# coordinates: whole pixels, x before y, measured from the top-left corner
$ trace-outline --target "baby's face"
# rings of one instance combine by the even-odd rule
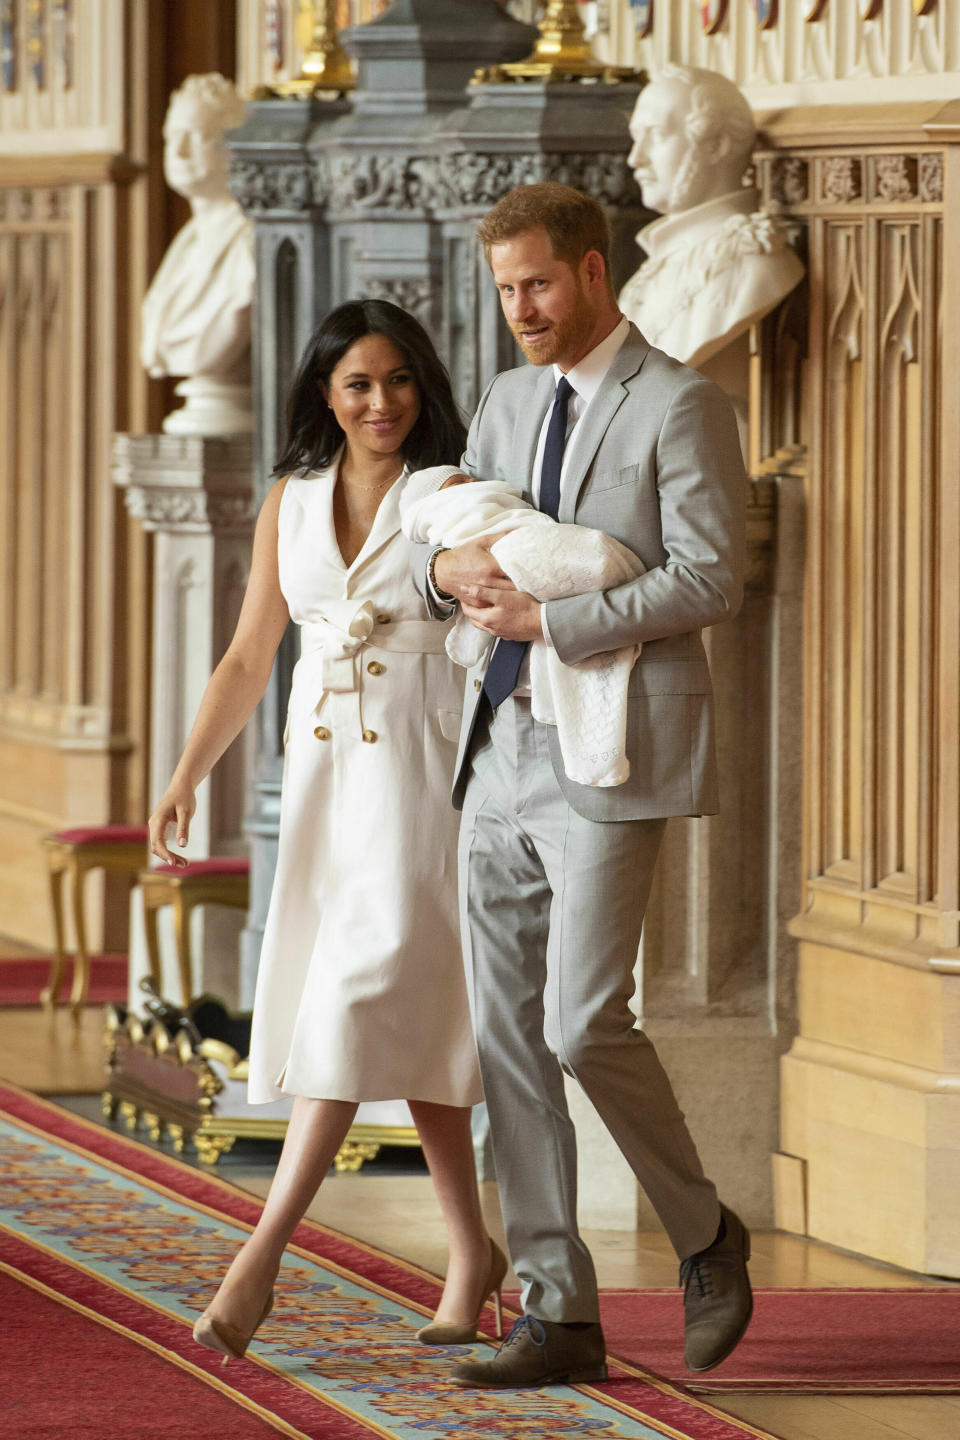
[[[456,473],[447,479],[440,488],[443,490],[472,482],[472,478],[461,472]]]

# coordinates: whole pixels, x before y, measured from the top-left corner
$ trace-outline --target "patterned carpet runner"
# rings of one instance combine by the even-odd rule
[[[443,1377],[467,1348],[422,1348],[412,1334],[440,1296],[435,1276],[308,1221],[299,1228],[278,1282],[276,1308],[245,1359],[221,1369],[217,1357],[192,1343],[191,1326],[259,1212],[259,1202],[226,1182],[89,1123],[12,1087],[0,1087],[0,1301],[5,1349],[1,1437],[22,1440],[115,1435],[160,1440],[191,1434],[251,1440],[270,1434],[327,1440],[566,1440],[739,1440],[770,1435],[629,1364],[616,1365],[607,1384],[504,1392],[460,1390]]]

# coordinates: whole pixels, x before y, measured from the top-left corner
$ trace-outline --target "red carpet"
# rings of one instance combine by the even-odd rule
[[[500,1392],[459,1390],[446,1378],[449,1367],[464,1351],[419,1346],[413,1333],[440,1298],[437,1278],[395,1257],[310,1221],[299,1226],[278,1279],[276,1308],[244,1359],[221,1370],[218,1358],[192,1342],[191,1327],[261,1206],[255,1198],[218,1178],[11,1087],[0,1086],[0,1314],[3,1318],[0,1440],[177,1440],[188,1434],[224,1440],[260,1440],[273,1432],[303,1440],[610,1440],[773,1440],[769,1432],[734,1418],[715,1405],[628,1363],[616,1364],[603,1385]]]
[[[682,1356],[682,1304],[680,1291],[605,1291],[600,1298],[609,1352],[695,1391],[768,1391],[784,1393],[960,1393],[960,1285],[947,1288],[874,1290],[850,1289],[761,1290],[756,1293],[754,1316],[746,1338],[730,1358],[708,1375],[695,1377],[684,1368]]]
[[[273,1440],[283,1432],[268,1420],[238,1410],[236,1403],[217,1388],[213,1377],[195,1375],[170,1363],[172,1352],[151,1349],[77,1304],[0,1264],[0,1312],[3,1316],[3,1391],[0,1435],[14,1440],[44,1440],[53,1436],[136,1436],[138,1440],[181,1440],[185,1433],[238,1440]],[[87,1375],[88,1383],[72,1386],[66,1418],[63,1389],[65,1374]],[[189,1433],[183,1428],[185,1416],[189,1416]]]
[[[53,957],[32,957],[25,958],[0,959],[0,1007],[34,1006],[39,1004],[40,991],[48,984]],[[87,1000],[88,1005],[126,1000],[128,959],[127,954],[104,954],[91,956],[91,974]],[[73,977],[73,960],[68,957],[59,996],[59,1004],[68,1003]]]

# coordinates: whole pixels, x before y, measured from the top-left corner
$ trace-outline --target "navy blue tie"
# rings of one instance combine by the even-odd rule
[[[554,519],[558,518],[560,494],[560,479],[567,432],[568,404],[574,389],[563,375],[557,385],[554,403],[547,430],[540,477],[539,509]],[[524,658],[530,642],[501,639],[496,646],[485,676],[483,689],[492,707],[496,707],[515,690]]]

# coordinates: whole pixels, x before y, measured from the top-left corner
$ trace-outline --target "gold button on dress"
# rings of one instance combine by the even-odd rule
[[[375,661],[368,662],[367,669],[368,673],[373,676],[380,676],[384,674],[387,668],[382,663]]]

